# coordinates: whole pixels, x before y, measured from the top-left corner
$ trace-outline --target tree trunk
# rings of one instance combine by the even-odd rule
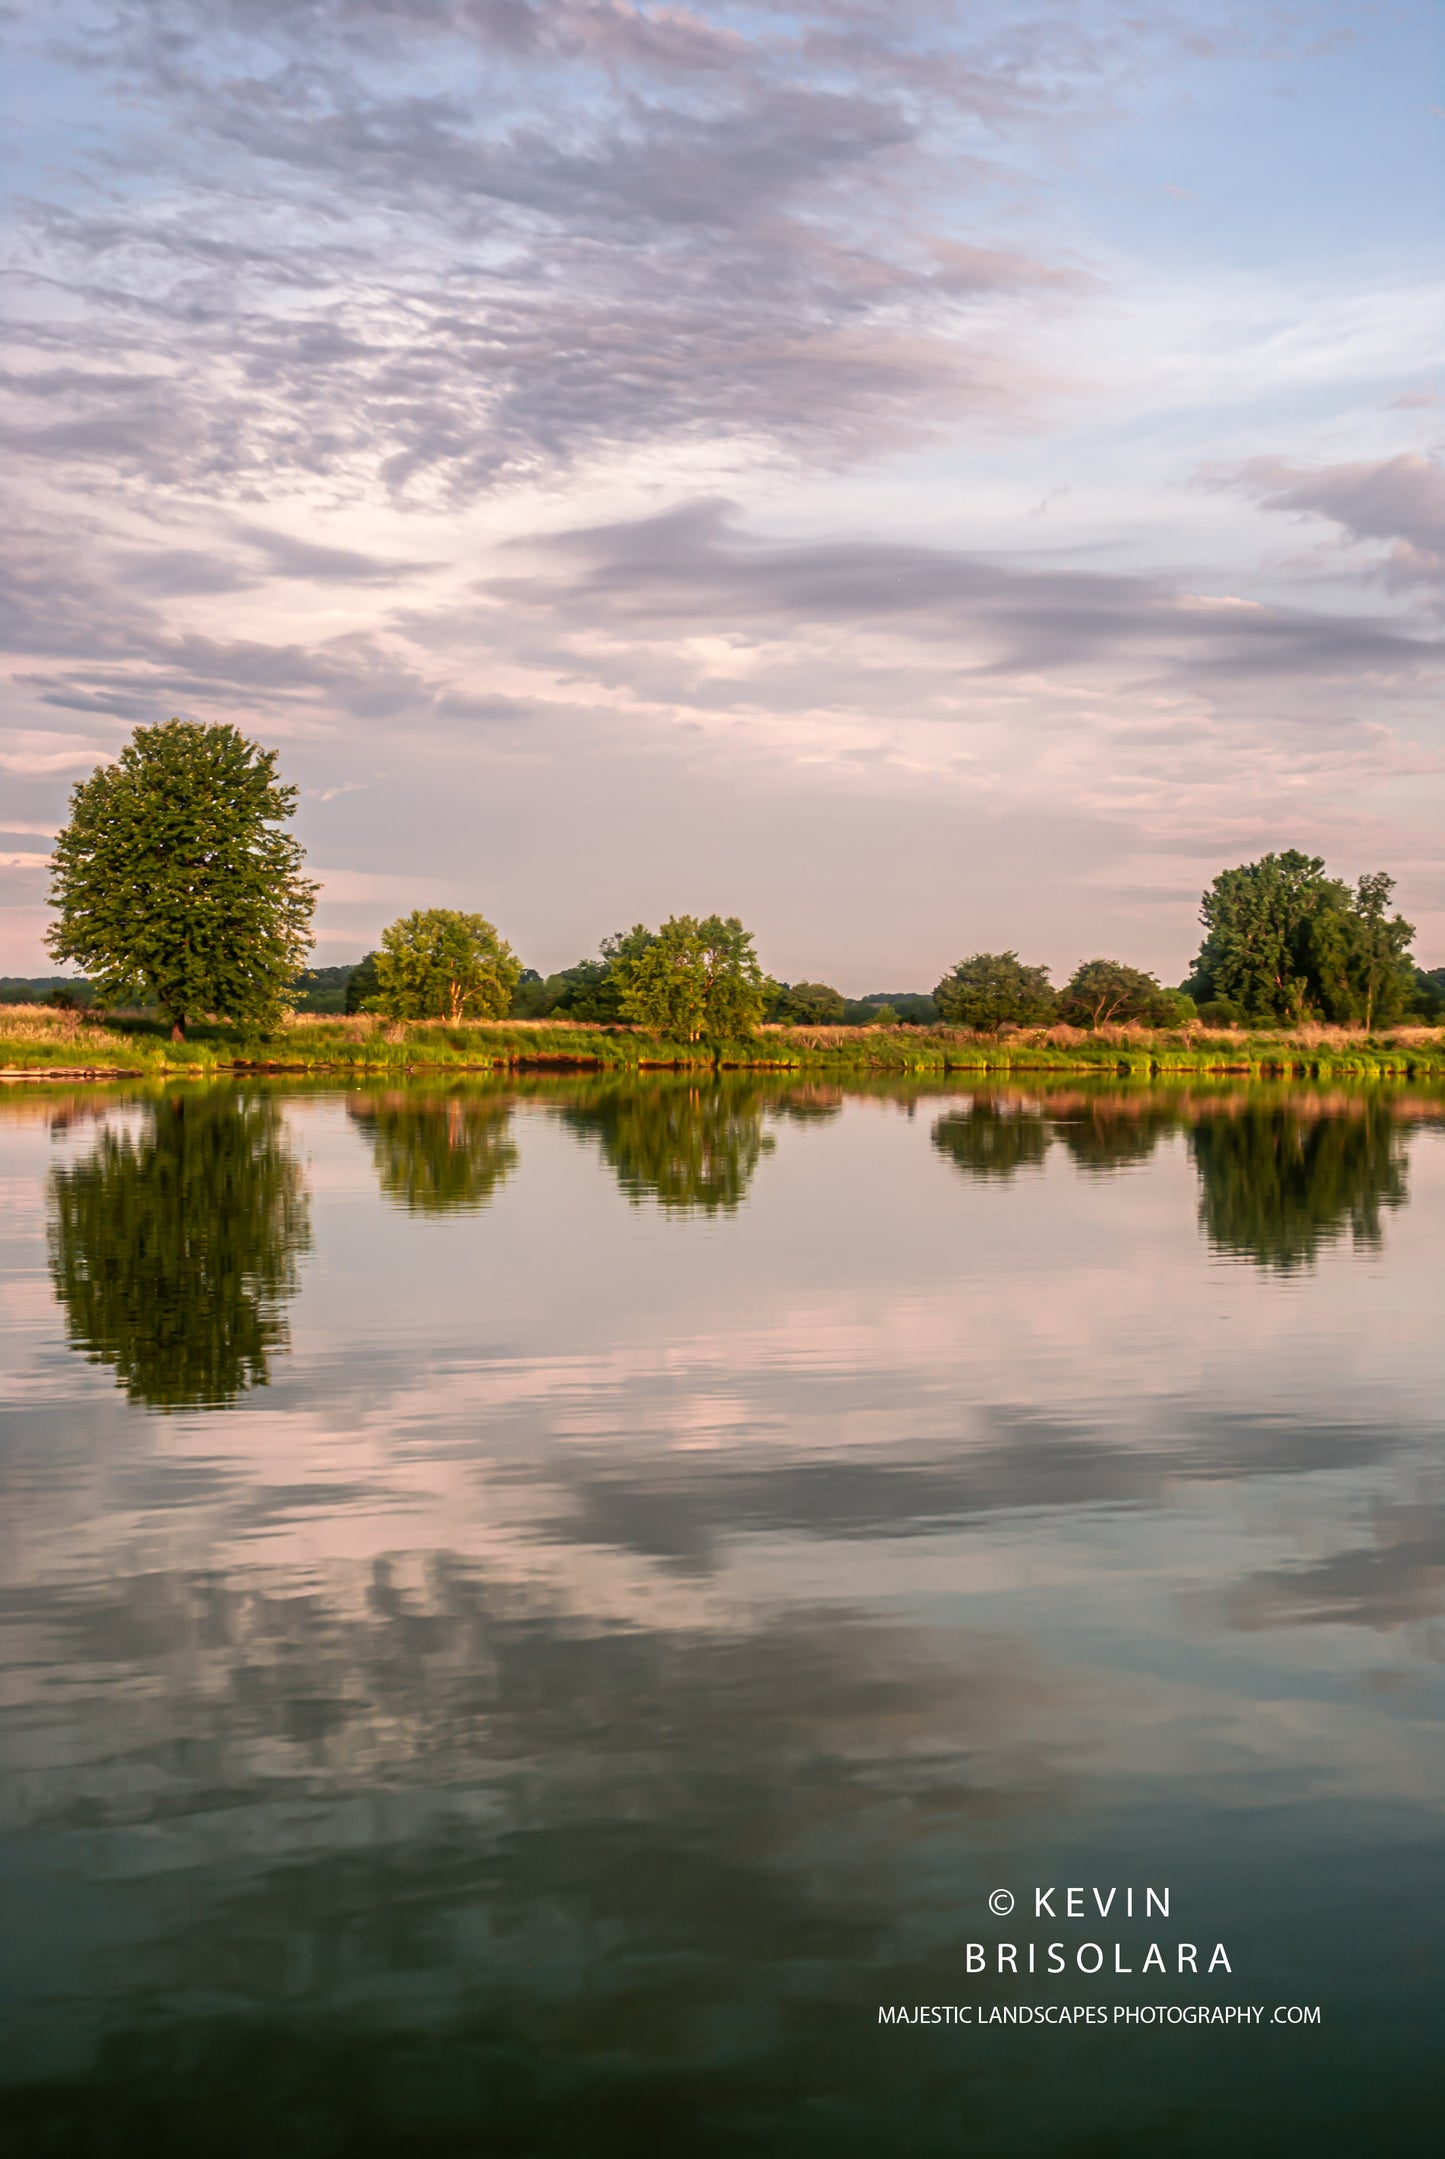
[[[173,1016],[170,1039],[174,1043],[184,1042],[185,1038],[185,1018]]]

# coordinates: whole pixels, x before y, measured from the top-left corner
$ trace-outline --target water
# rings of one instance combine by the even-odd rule
[[[573,1078],[509,1085],[11,1090],[0,1102],[4,1186],[3,1623],[6,1653],[0,2134],[10,2154],[830,2154],[1415,2153],[1438,2132],[1445,1484],[1440,1467],[1445,1237],[1445,1092],[1433,1090],[830,1087]],[[1252,2027],[1116,2022],[1115,2008],[1262,2007]],[[968,2008],[973,2023],[879,2025],[879,2006]],[[981,2023],[1018,2006],[1099,2010],[1103,2023]],[[1275,2025],[1277,2005],[1319,2008],[1319,2026]]]

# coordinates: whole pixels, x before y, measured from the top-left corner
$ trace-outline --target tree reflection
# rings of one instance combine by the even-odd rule
[[[278,1105],[267,1098],[226,1088],[168,1095],[149,1107],[141,1134],[104,1129],[92,1154],[52,1173],[49,1264],[71,1344],[93,1362],[111,1365],[130,1399],[160,1411],[224,1406],[269,1379],[269,1361],[290,1341],[282,1304],[297,1290],[297,1257],[309,1248],[308,1210],[300,1169],[286,1144]]]
[[[1035,1106],[1025,1107],[999,1098],[978,1097],[967,1107],[939,1118],[933,1129],[932,1144],[968,1176],[980,1179],[1010,1180],[1022,1169],[1042,1166],[1053,1136],[1049,1124]]]
[[[1178,1130],[1188,1114],[1177,1098],[1124,1096],[1104,1098],[1086,1098],[1064,1118],[1055,1110],[1057,1136],[1078,1168],[1085,1173],[1108,1173],[1146,1162],[1165,1138]]]
[[[1406,1201],[1406,1124],[1389,1098],[1293,1093],[1261,1085],[1213,1095],[1192,1089],[1097,1093],[1081,1089],[979,1096],[937,1120],[932,1144],[970,1178],[1005,1181],[1042,1164],[1056,1140],[1084,1174],[1107,1173],[1145,1162],[1171,1133],[1185,1129],[1200,1182],[1199,1222],[1213,1248],[1279,1271],[1309,1265],[1323,1248],[1348,1234],[1358,1248],[1375,1249],[1381,1242],[1383,1213]]]
[[[650,1199],[670,1213],[732,1213],[741,1205],[760,1159],[775,1143],[763,1133],[764,1093],[756,1081],[723,1073],[714,1079],[667,1078],[642,1086],[631,1080],[601,1086],[585,1100],[562,1111],[564,1121],[574,1132],[598,1141],[624,1192],[635,1205]]]
[[[510,1103],[500,1096],[454,1094],[417,1096],[395,1091],[348,1102],[349,1114],[372,1141],[375,1164],[383,1193],[395,1204],[411,1212],[434,1215],[479,1210],[489,1202],[514,1168],[519,1152],[510,1137]]]
[[[1377,1249],[1382,1241],[1382,1210],[1403,1206],[1407,1195],[1404,1133],[1386,1101],[1376,1099],[1354,1104],[1347,1113],[1321,1113],[1308,1104],[1245,1105],[1233,1114],[1206,1117],[1192,1130],[1190,1143],[1200,1180],[1199,1220],[1215,1250],[1251,1259],[1267,1268],[1286,1271],[1310,1264],[1321,1249],[1349,1234],[1357,1248]]]

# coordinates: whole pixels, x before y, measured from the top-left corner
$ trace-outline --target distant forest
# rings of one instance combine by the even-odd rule
[[[348,1004],[348,995],[353,979],[366,964],[369,955],[353,962],[305,970],[295,983],[294,1008],[299,1012],[317,1015],[339,1015],[357,1007],[355,998]],[[915,992],[878,992],[859,999],[844,999],[841,1017],[835,1024],[864,1026],[877,1024],[880,1010],[887,1007],[900,1024],[933,1025],[942,1017],[932,995]],[[54,1004],[83,1008],[90,1003],[90,986],[82,977],[0,977],[0,1004]],[[530,968],[522,974],[513,1003],[517,1016],[532,1016],[544,999],[537,994],[545,979]],[[1441,969],[1441,989],[1445,995],[1445,969]]]
[[[841,998],[841,1011],[828,1024],[862,1027],[888,1023],[919,1026],[935,1025],[943,1018],[933,994],[913,991],[874,992],[857,999]],[[311,1015],[340,1015],[360,1009],[361,999],[351,993],[353,982],[360,974],[365,992],[369,955],[355,962],[304,970],[295,983],[294,1010]],[[83,978],[54,975],[41,977],[0,977],[0,1005],[44,1004],[83,1009],[90,1003],[90,986]],[[523,972],[512,1001],[514,1016],[566,1016],[565,1010],[553,1005],[546,991],[561,977],[544,978],[531,968]],[[1445,1013],[1445,966],[1429,970],[1415,968],[1420,1019],[1433,1020]],[[780,985],[779,1005],[788,1000],[790,985]]]

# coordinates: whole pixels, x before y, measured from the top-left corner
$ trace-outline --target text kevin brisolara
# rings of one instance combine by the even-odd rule
[[[964,1967],[969,1976],[1058,1976],[1071,1969],[1084,1976],[1209,1976],[1234,1969],[1223,1943],[1202,1945],[1192,1941],[1144,1939],[1110,1941],[972,1941],[962,1944]],[[1107,1920],[1148,1923],[1171,1918],[1171,1889],[1101,1886],[1048,1886],[1032,1889],[1033,1920]],[[1013,1893],[1000,1889],[988,1899],[995,1916],[1006,1917],[1016,1908]]]

